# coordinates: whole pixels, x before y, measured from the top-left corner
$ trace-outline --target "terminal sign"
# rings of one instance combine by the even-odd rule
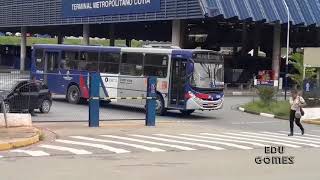
[[[160,0],[62,0],[63,11],[63,15],[65,18],[70,17],[80,17],[97,16],[106,15],[127,14],[140,13],[153,12],[160,11]]]

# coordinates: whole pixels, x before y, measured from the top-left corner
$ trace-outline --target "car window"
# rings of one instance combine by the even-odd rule
[[[26,82],[19,84],[18,88],[17,89],[18,91],[23,93],[24,92],[30,92],[30,85]]]
[[[38,92],[39,90],[39,85],[35,83],[31,83],[29,84],[30,90],[30,92]]]

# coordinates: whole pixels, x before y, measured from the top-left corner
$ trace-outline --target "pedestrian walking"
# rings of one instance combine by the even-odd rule
[[[291,90],[291,96],[289,100],[290,104],[290,120],[289,118],[290,124],[290,134],[289,132],[288,136],[293,136],[294,128],[294,121],[299,128],[300,128],[302,136],[303,135],[304,135],[305,130],[300,121],[301,118],[304,114],[302,107],[304,107],[306,104],[305,100],[299,94],[297,90],[293,90],[292,92]]]

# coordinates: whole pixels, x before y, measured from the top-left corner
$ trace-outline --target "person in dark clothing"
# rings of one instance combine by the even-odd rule
[[[290,103],[290,119],[289,117],[290,125],[290,134],[289,132],[288,136],[293,136],[294,128],[294,121],[299,128],[300,128],[302,136],[303,135],[304,135],[305,130],[300,121],[301,115],[301,113],[302,107],[306,105],[305,100],[298,94],[297,90],[293,90],[291,93],[291,96],[289,101]]]

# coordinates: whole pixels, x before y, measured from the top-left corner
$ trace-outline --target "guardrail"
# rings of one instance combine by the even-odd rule
[[[3,115],[4,115],[5,127],[8,128],[7,116],[6,112],[7,114],[6,109],[6,107],[4,102],[2,98],[1,101],[1,107]]]

